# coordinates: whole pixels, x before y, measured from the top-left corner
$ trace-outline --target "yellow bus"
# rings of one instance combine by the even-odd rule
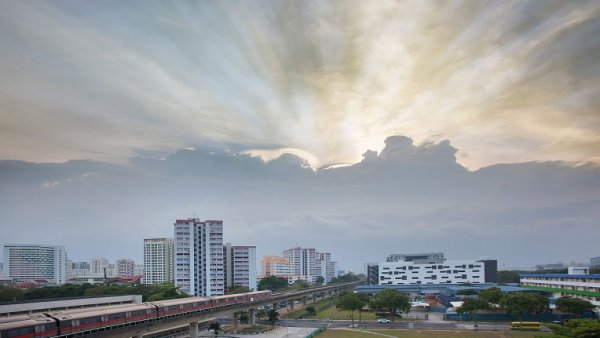
[[[539,322],[511,322],[511,330],[541,330],[541,323]]]

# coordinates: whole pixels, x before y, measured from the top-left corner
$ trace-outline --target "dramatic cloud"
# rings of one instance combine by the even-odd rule
[[[208,144],[241,144],[247,152],[271,158],[290,148],[317,167],[356,162],[367,149],[381,150],[385,135],[404,134],[419,142],[449,139],[459,148],[458,162],[472,169],[495,163],[558,159],[570,161],[600,160],[600,88],[598,84],[600,49],[599,1],[425,1],[340,1],[165,2],[105,1],[3,1],[0,5],[0,158],[38,162],[89,159],[123,163],[137,155],[163,155],[182,148]]]
[[[231,148],[203,147],[178,151],[161,159],[138,157],[126,164],[118,165],[92,161],[71,161],[58,164],[0,161],[0,236],[3,242],[25,242],[66,244],[72,258],[78,260],[103,255],[110,258],[129,257],[141,260],[143,238],[171,235],[174,218],[197,216],[204,219],[223,219],[225,223],[225,240],[235,243],[257,245],[259,255],[276,254],[294,245],[314,247],[331,252],[342,268],[361,269],[365,262],[381,261],[390,253],[432,251],[445,251],[450,258],[496,257],[504,265],[510,266],[569,260],[583,261],[595,255],[600,232],[597,221],[600,217],[600,167],[595,164],[573,166],[564,162],[533,162],[489,166],[473,172],[456,163],[456,149],[447,142],[414,144],[411,138],[396,136],[385,139],[385,147],[381,152],[367,151],[361,161],[350,166],[313,171],[302,158],[287,153],[269,163]]]

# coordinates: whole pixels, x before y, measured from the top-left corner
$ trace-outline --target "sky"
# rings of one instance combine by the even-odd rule
[[[97,256],[142,258],[142,238],[171,235],[175,218],[224,219],[226,242],[258,246],[258,255],[275,254],[296,245],[330,251],[342,269],[361,270],[364,263],[383,261],[388,254],[443,250],[450,259],[497,257],[502,267],[561,261],[584,261],[598,254],[600,198],[600,1],[243,1],[186,2],[132,1],[6,1],[0,4],[0,242],[64,244],[75,261]]]

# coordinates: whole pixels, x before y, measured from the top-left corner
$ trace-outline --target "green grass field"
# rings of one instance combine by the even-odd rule
[[[306,306],[314,306],[317,310],[317,314],[313,316],[308,316],[305,309],[301,309],[282,314],[281,318],[292,319],[297,319],[301,317],[304,319],[320,319],[343,320],[351,320],[346,311],[340,311],[335,308],[336,300],[330,299],[326,299],[313,304],[309,304]],[[359,316],[357,310],[354,314],[355,321],[358,321],[360,317],[363,320],[376,320],[377,318],[374,313],[364,312]]]
[[[397,330],[366,330],[362,331],[343,329],[328,329],[317,337],[320,338],[378,338],[387,337],[410,338],[534,338],[538,336],[543,337],[547,333],[533,332],[492,332],[480,331],[476,332],[468,331],[419,331]]]

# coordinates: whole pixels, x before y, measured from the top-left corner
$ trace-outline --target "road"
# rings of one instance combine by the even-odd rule
[[[412,329],[421,330],[473,330],[475,329],[472,323],[442,322],[432,322],[428,321],[414,322],[410,322],[406,321],[382,324],[372,321],[355,321],[356,328],[371,329],[409,329],[410,324],[413,325]],[[320,327],[325,326],[331,328],[348,328],[352,326],[351,321],[341,320],[330,321],[328,320],[280,320],[278,324],[282,326],[297,327]],[[510,330],[510,326],[505,323],[499,323],[495,325],[492,323],[478,323],[478,330],[493,331],[493,330],[504,331]]]

